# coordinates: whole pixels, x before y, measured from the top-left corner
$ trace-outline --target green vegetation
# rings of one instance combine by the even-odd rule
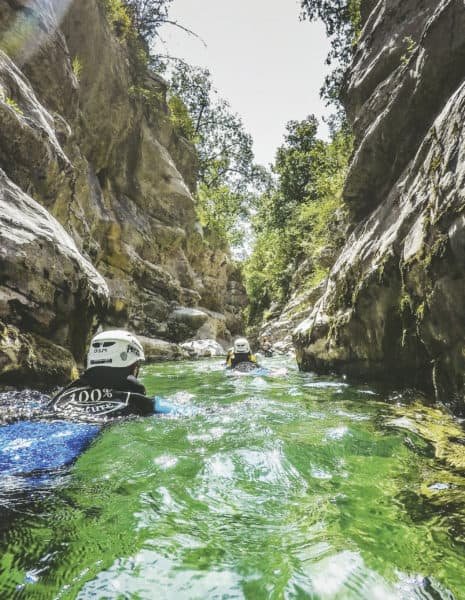
[[[162,15],[166,14],[166,7],[172,0],[102,0],[110,26],[117,37],[128,46],[134,81],[134,87],[141,88],[145,85],[145,81],[150,62],[150,41],[155,37],[157,28],[163,23]],[[147,10],[160,10],[160,21],[154,27],[150,34],[148,32],[149,26],[144,19]],[[148,16],[152,17],[151,11]],[[131,95],[134,90],[130,91]]]
[[[135,85],[130,87],[128,91],[130,98],[134,99],[142,103],[147,109],[149,114],[156,113],[165,109],[165,96],[163,92],[145,87],[141,85]]]
[[[173,0],[124,0],[124,5],[134,27],[140,38],[144,40],[148,43],[153,40],[157,33],[158,28],[165,23],[170,23],[176,26],[176,23],[169,21],[168,17],[169,7]]]
[[[102,0],[107,16],[110,25],[115,34],[122,42],[126,42],[130,50],[130,58],[135,81],[138,86],[143,85],[152,58],[150,48],[160,26],[165,23],[170,22],[167,17],[169,6],[173,0]]]
[[[317,137],[317,122],[314,117],[289,122],[284,144],[278,149],[272,172],[254,163],[251,137],[246,131],[240,118],[214,88],[208,71],[172,58],[164,59],[152,54],[158,28],[164,23],[169,23],[168,10],[172,0],[104,0],[112,26],[117,34],[133,47],[133,55],[138,57],[134,69],[134,84],[129,91],[132,96],[143,99],[149,109],[156,112],[163,108],[159,93],[146,87],[147,69],[161,71],[169,80],[169,117],[175,132],[192,143],[196,148],[199,166],[196,195],[198,216],[210,245],[224,249],[243,243],[244,223],[254,217],[255,246],[244,270],[250,299],[249,322],[258,322],[274,303],[283,306],[295,286],[312,288],[324,278],[344,237],[345,217],[342,205],[342,189],[352,144],[339,103],[345,73],[360,26],[359,0],[338,1],[334,0],[302,0],[302,17],[310,19],[322,18],[332,42],[332,50],[327,62],[338,64],[336,70],[326,82],[324,96],[335,102],[339,112],[339,125],[334,121],[331,142],[325,142]]]
[[[206,231],[210,243],[217,247],[225,247],[229,244],[240,244],[243,237],[241,220],[246,219],[257,203],[260,192],[267,187],[270,177],[264,169],[254,163],[251,136],[247,133],[239,116],[233,113],[228,103],[219,96],[213,85],[208,70],[191,66],[179,60],[173,62],[170,68],[170,94],[169,105],[171,112],[171,119],[175,130],[194,144],[198,154],[199,167],[197,196],[199,218]]]
[[[193,143],[197,142],[197,138],[193,121],[185,104],[179,96],[173,94],[169,99],[168,104],[170,111],[171,121],[174,128],[177,133]]]
[[[14,109],[14,110],[17,114],[22,115],[24,114],[22,109],[19,106],[17,102],[13,99],[9,97],[6,97],[5,100],[6,104],[12,108]]]
[[[102,0],[106,9],[109,22],[113,30],[118,37],[125,39],[131,31],[132,23],[131,17],[128,11],[127,3],[123,0]]]
[[[322,20],[331,43],[331,50],[326,61],[335,67],[326,79],[321,92],[322,97],[337,110],[331,120],[332,136],[328,143],[317,138],[317,120],[312,116],[300,122],[289,121],[285,143],[278,149],[274,166],[275,181],[262,196],[255,220],[256,243],[251,256],[245,266],[246,285],[250,300],[248,320],[250,326],[265,318],[272,306],[283,306],[294,289],[312,288],[319,284],[327,274],[344,239],[347,220],[342,199],[342,191],[352,147],[352,139],[341,102],[346,83],[348,67],[361,30],[360,0],[301,0],[302,19]]]
[[[339,112],[339,116],[343,118],[340,101],[346,82],[347,69],[352,56],[354,47],[359,37],[361,30],[361,19],[360,10],[361,0],[301,0],[302,11],[301,15],[303,19],[308,19],[312,21],[321,20],[325,25],[327,34],[331,42],[331,50],[327,58],[327,64],[335,65],[333,72],[326,77],[322,90],[322,95],[328,102],[337,105]]]
[[[80,81],[81,73],[82,75],[82,70],[83,66],[79,56],[76,55],[73,60],[72,62],[72,66],[73,72],[77,80]]]
[[[250,300],[248,320],[251,325],[261,319],[272,304],[283,305],[289,297],[294,284],[310,288],[320,283],[328,271],[331,259],[343,242],[345,222],[342,200],[342,189],[352,145],[351,136],[344,130],[334,132],[330,142],[325,142],[317,138],[317,120],[312,116],[300,122],[294,121],[288,122],[285,143],[278,149],[274,169],[276,180],[274,186],[264,195],[255,219],[256,243],[252,254],[245,267],[246,285]]]
[[[416,43],[411,36],[406,36],[403,41],[406,46],[406,52],[402,55],[401,59],[401,63],[405,66],[409,61],[410,57],[416,49],[417,45]]]

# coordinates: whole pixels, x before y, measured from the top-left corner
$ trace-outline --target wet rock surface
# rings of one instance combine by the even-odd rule
[[[202,336],[196,323],[174,331],[172,315],[194,310],[211,311],[222,315],[224,326],[217,336],[229,338],[235,333],[227,328],[242,327],[240,314],[243,304],[237,303],[235,268],[228,253],[210,249],[203,238],[191,194],[196,180],[197,161],[193,147],[173,131],[166,102],[166,83],[156,74],[136,82],[132,51],[126,40],[112,31],[101,1],[83,0],[62,3],[42,0],[28,3],[9,2],[0,7],[0,200],[9,210],[1,212],[0,289],[0,320],[16,329],[17,336],[40,336],[69,353],[69,369],[82,362],[87,342],[98,323],[105,327],[127,328],[142,336],[171,343]],[[10,349],[4,352],[0,368],[0,381],[40,373],[41,353],[36,354],[34,363]],[[140,91],[147,89],[153,101],[149,107]],[[10,347],[5,333],[0,336],[0,348]]]
[[[186,350],[191,358],[198,358],[213,357],[226,356],[226,350],[217,342],[213,339],[204,339],[200,340],[197,340],[181,344],[182,348]]]
[[[386,379],[394,383],[422,387],[460,413],[464,412],[464,383],[465,361],[463,331],[465,326],[464,245],[464,184],[465,60],[465,8],[463,2],[453,0],[418,2],[419,1],[364,3],[366,21],[352,67],[348,95],[349,112],[356,134],[356,147],[345,190],[345,199],[352,214],[354,229],[330,273],[325,289],[308,316],[299,324],[294,333],[300,367],[306,370],[337,371],[359,378]]]

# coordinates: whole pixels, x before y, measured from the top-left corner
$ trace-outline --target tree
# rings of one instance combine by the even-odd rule
[[[353,49],[359,35],[361,27],[360,6],[362,0],[301,0],[302,18],[313,21],[319,19],[325,24],[327,34],[331,42],[331,50],[327,58],[327,64],[335,64],[335,70],[326,77],[322,90],[322,95],[328,102],[338,105],[342,97],[346,81],[346,73],[353,53]]]
[[[275,226],[282,227],[292,215],[297,206],[312,196],[312,190],[318,169],[318,163],[321,158],[321,149],[324,144],[317,136],[318,123],[316,118],[312,115],[301,121],[290,121],[286,126],[285,144],[279,147],[276,154],[276,160],[273,169],[279,179],[279,189],[274,195],[272,205],[268,212]]]
[[[114,11],[120,4],[127,14],[134,31],[142,43],[150,61],[154,65],[162,66],[164,62],[159,62],[153,52],[153,48],[155,40],[158,36],[158,30],[163,25],[171,25],[180,29],[192,36],[199,37],[194,32],[176,21],[169,18],[169,11],[173,0],[102,0]]]
[[[239,116],[231,111],[229,104],[219,97],[217,90],[213,87],[209,70],[188,65],[182,61],[176,61],[171,73],[170,88],[172,93],[181,98],[186,106],[194,127],[194,136],[199,156],[199,180],[209,188],[214,188],[226,184],[236,193],[245,193],[256,184],[260,174],[253,162],[252,138],[245,130],[243,123]]]
[[[345,128],[334,133],[331,142],[325,142],[317,138],[317,121],[313,115],[301,121],[290,121],[287,125],[287,134],[284,142],[278,149],[273,170],[277,178],[275,185],[264,194],[254,222],[256,241],[253,251],[245,266],[246,285],[250,301],[248,318],[250,324],[260,322],[273,302],[283,306],[292,292],[295,274],[300,267],[304,267],[305,284],[310,287],[318,284],[328,271],[326,256],[335,253],[342,243],[345,229],[341,226],[342,218],[342,188],[353,141]]]
[[[184,127],[189,133],[189,139],[196,145],[199,161],[198,194],[197,194],[199,210],[202,222],[218,240],[228,241],[234,244],[239,242],[241,228],[240,223],[255,207],[258,197],[270,183],[270,175],[265,168],[255,164],[251,136],[247,133],[240,117],[232,111],[228,103],[219,96],[212,83],[209,70],[191,66],[180,60],[171,61],[170,78],[170,89],[171,97],[182,101],[186,108],[190,124],[189,128]]]
[[[169,7],[173,0],[125,0],[125,3],[131,16],[133,24],[139,34],[144,40],[149,41],[155,36],[158,28],[162,25],[167,22]]]

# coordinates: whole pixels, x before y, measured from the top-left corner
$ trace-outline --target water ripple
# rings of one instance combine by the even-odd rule
[[[326,380],[298,372],[292,363],[272,358],[268,368],[287,367],[286,377],[227,377],[219,360],[144,366],[144,381],[149,392],[168,398],[186,411],[174,417],[157,417],[118,422],[107,428],[67,473],[53,473],[44,481],[13,477],[3,479],[0,494],[0,547],[4,572],[0,576],[0,597],[30,597],[36,600],[108,598],[170,599],[319,600],[449,600],[464,597],[465,491],[461,467],[464,433],[460,424],[441,412],[397,395],[390,399],[333,378]],[[29,394],[25,398],[15,397],[21,411],[41,410],[44,398]],[[27,440],[10,440],[11,452],[20,450]],[[13,408],[12,396],[0,397],[0,404]]]

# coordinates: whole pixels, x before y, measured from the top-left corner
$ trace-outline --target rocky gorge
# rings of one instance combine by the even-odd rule
[[[0,384],[63,383],[83,361],[89,337],[99,326],[128,328],[141,336],[149,361],[215,352],[243,330],[242,311],[247,301],[240,273],[227,250],[210,246],[197,217],[194,196],[198,167],[195,149],[174,128],[167,103],[167,83],[144,66],[138,51],[110,18],[105,0],[6,0],[0,6]],[[421,388],[459,413],[465,413],[464,274],[465,255],[464,180],[465,66],[465,7],[460,0],[361,0],[363,28],[355,49],[343,100],[356,142],[342,195],[348,219],[334,220],[334,237],[346,238],[342,248],[323,249],[320,257],[304,260],[293,275],[292,296],[284,308],[272,308],[258,335],[268,334],[280,353],[295,350],[301,370],[344,374],[353,378]],[[308,288],[306,280],[316,265],[330,273],[316,288]],[[194,351],[195,341],[211,339],[212,345],[201,345]]]
[[[397,385],[416,386],[432,394],[457,413],[465,414],[465,216],[464,176],[465,172],[465,4],[458,0],[362,0],[363,29],[355,50],[347,87],[345,103],[355,137],[355,148],[344,189],[344,200],[350,215],[351,231],[327,278],[294,331],[298,363],[303,370],[344,373],[358,379],[384,380]]]
[[[0,379],[1,383],[25,384],[66,381],[77,364],[81,366],[89,338],[98,326],[128,328],[143,337],[148,356],[154,360],[186,354],[179,344],[188,340],[209,338],[225,343],[243,328],[241,311],[246,300],[240,276],[227,250],[213,249],[205,239],[196,215],[193,194],[197,169],[195,149],[173,129],[167,104],[167,85],[161,77],[137,68],[140,57],[109,19],[103,1],[9,0],[0,4]]]

